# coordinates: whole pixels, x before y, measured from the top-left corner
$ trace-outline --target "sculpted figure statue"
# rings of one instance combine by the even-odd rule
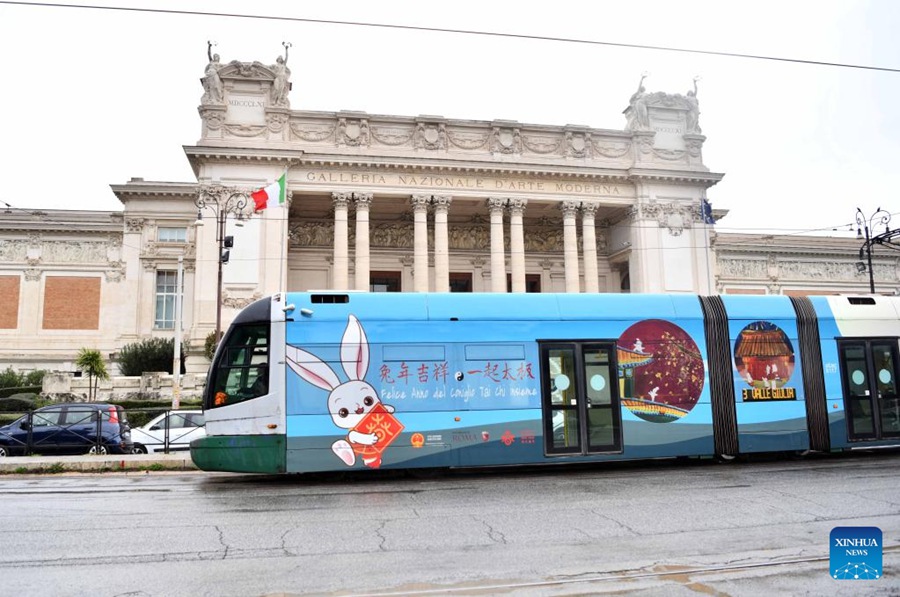
[[[633,130],[649,130],[650,128],[646,95],[646,91],[643,85],[643,81],[647,76],[645,72],[641,77],[637,91],[630,97],[630,104],[632,111],[632,120],[629,124]]]
[[[203,80],[203,84],[205,92],[201,101],[205,104],[210,103],[220,104],[224,101],[223,83],[219,75],[220,63],[218,54],[213,54],[211,50],[213,42],[208,42],[208,54],[209,62],[206,68]]]
[[[697,134],[702,133],[698,123],[699,121],[699,105],[697,97],[697,85],[698,77],[695,77],[693,81],[693,90],[687,92],[686,100],[689,108],[687,115],[686,132],[690,134]]]
[[[275,73],[271,96],[273,106],[288,106],[288,93],[290,89],[289,76],[290,78],[290,70],[286,66],[288,58],[288,51],[292,44],[288,42],[283,42],[285,53],[283,59],[280,55],[277,59],[276,63],[272,68]]]

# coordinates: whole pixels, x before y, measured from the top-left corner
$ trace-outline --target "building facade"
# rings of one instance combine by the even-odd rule
[[[823,237],[767,237],[717,234],[706,191],[724,177],[704,166],[695,89],[687,94],[647,93],[641,85],[623,112],[623,130],[529,124],[506,120],[476,121],[430,116],[396,116],[292,110],[289,102],[290,74],[284,59],[273,65],[235,61],[222,65],[215,56],[206,70],[199,110],[201,134],[196,145],[183,148],[197,178],[189,183],[153,182],[136,179],[111,187],[124,206],[121,212],[38,211],[11,210],[0,222],[0,284],[9,300],[0,318],[0,360],[18,369],[43,368],[69,370],[79,347],[98,348],[113,361],[121,346],[150,336],[172,337],[180,297],[190,373],[200,377],[209,365],[202,353],[207,335],[228,323],[239,309],[262,296],[285,290],[334,289],[364,291],[454,292],[554,292],[817,293],[865,291],[868,279],[856,274],[858,243]],[[284,206],[272,199],[261,211],[249,194],[284,175],[288,192]],[[875,272],[881,292],[900,288],[897,261],[876,256]]]

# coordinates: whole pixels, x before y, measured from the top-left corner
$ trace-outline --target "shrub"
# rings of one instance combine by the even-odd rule
[[[204,350],[204,354],[208,360],[212,361],[218,344],[216,337],[216,332],[214,331],[208,334],[205,340]]]
[[[41,386],[19,386],[15,387],[4,387],[0,388],[0,398],[5,398],[23,394],[35,395],[41,392],[42,388]]]
[[[31,371],[24,375],[23,382],[22,386],[41,386],[45,375],[48,371],[39,369]]]
[[[121,374],[127,376],[138,376],[146,372],[163,371],[173,374],[174,339],[151,338],[126,345],[120,351],[118,359]],[[181,373],[185,372],[184,364],[186,355],[182,344],[181,361]]]
[[[35,401],[32,399],[28,399],[21,397],[24,396],[20,394],[15,397],[0,398],[0,412],[8,412],[20,413],[32,410],[35,408]]]
[[[46,370],[36,370],[25,373],[21,373],[14,370],[9,366],[5,371],[0,372],[0,388],[13,388],[31,386],[41,386],[43,378],[46,373]]]

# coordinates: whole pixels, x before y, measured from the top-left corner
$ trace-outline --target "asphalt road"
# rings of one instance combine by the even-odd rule
[[[11,475],[0,477],[0,593],[10,595],[187,596],[236,596],[318,594],[458,594],[813,595],[900,595],[900,452],[758,463],[660,463],[582,468],[455,473],[428,479],[385,474],[333,477],[269,477],[188,472],[134,472],[101,474]],[[835,581],[829,575],[829,533],[835,526],[878,526],[884,533],[884,576],[876,581]]]

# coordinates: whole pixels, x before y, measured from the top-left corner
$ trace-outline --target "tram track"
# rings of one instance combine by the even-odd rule
[[[765,562],[739,562],[702,566],[693,566],[658,564],[643,568],[536,581],[500,582],[496,581],[464,583],[457,586],[429,587],[422,585],[379,591],[356,593],[338,593],[347,597],[387,597],[415,595],[485,595],[503,593],[526,594],[531,592],[550,595],[620,593],[623,589],[621,585],[628,585],[629,590],[637,589],[634,584],[643,581],[662,581],[676,583],[701,594],[721,595],[725,593],[695,578],[719,574],[732,574],[789,567],[795,568],[820,563],[821,574],[827,574],[829,554],[788,558]],[[883,548],[883,555],[900,554],[900,544]],[[884,586],[885,594],[896,594],[896,586]],[[878,589],[868,584],[868,588]]]

